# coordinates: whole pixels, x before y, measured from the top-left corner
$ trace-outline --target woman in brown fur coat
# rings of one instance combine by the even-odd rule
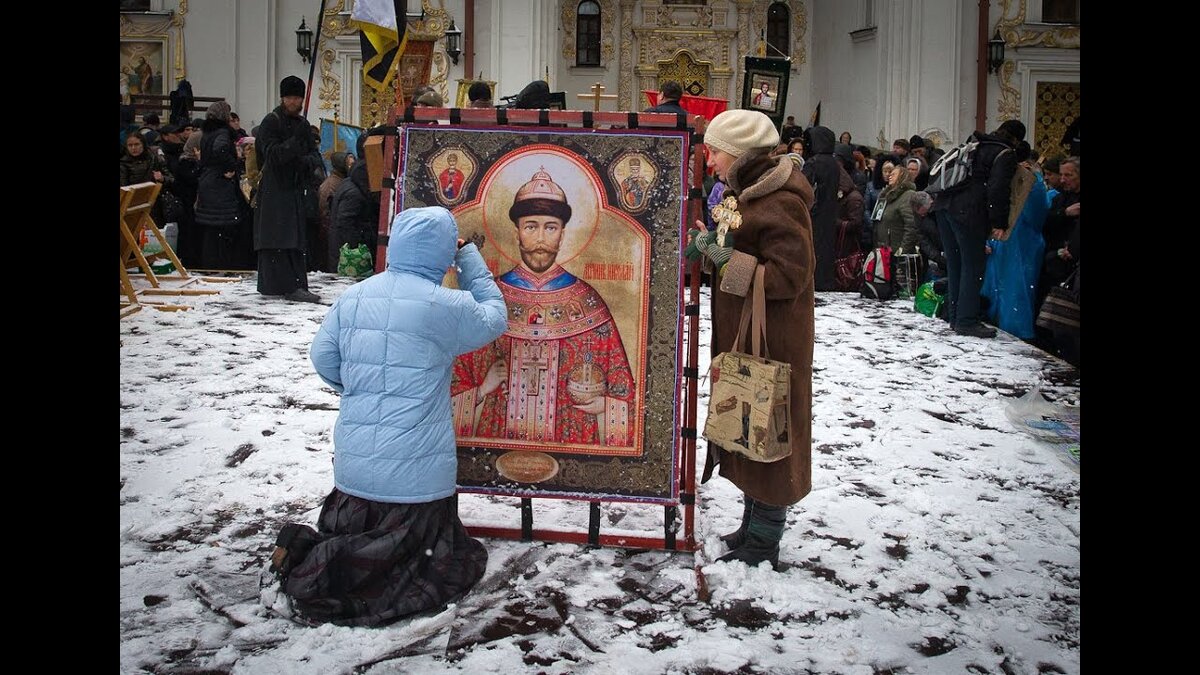
[[[766,559],[776,566],[788,508],[811,491],[811,433],[812,361],[814,338],[814,256],[810,207],[814,199],[812,186],[792,159],[769,155],[780,139],[769,117],[756,111],[730,110],[717,115],[704,133],[709,155],[708,165],[728,184],[725,206],[738,215],[712,233],[701,228],[691,234],[690,254],[701,254],[711,260],[722,283],[714,283],[713,352],[732,350],[744,301],[757,264],[765,266],[766,342],[771,358],[791,363],[791,455],[772,463],[758,463],[709,442],[704,481],[718,463],[722,474],[744,492],[744,514],[741,528],[723,538],[731,551],[720,559],[756,565]],[[728,283],[736,278],[748,281],[740,285]]]

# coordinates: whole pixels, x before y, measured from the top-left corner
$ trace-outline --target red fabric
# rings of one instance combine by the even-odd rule
[[[684,94],[680,100],[681,107],[693,114],[703,116],[706,121],[710,121],[718,114],[726,110],[728,106],[728,101],[722,99]],[[643,90],[649,101],[649,106],[658,105],[659,91]]]

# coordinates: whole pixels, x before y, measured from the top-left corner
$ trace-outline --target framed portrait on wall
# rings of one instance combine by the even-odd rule
[[[741,108],[761,111],[773,120],[777,128],[781,126],[784,117],[791,63],[789,59],[777,58],[746,57],[744,65],[744,81]]]
[[[121,89],[123,97],[142,94],[165,95],[173,83],[168,83],[167,62],[168,40],[165,36],[160,38],[148,37],[121,39],[120,46]]]
[[[681,323],[681,223],[688,140],[685,131],[557,129],[533,133],[526,129],[412,125],[401,129],[401,162],[396,209],[442,204],[454,213],[462,237],[484,236],[481,252],[505,297],[509,328],[495,343],[456,358],[451,383],[452,413],[457,434],[460,491],[490,494],[669,503],[678,496]]]

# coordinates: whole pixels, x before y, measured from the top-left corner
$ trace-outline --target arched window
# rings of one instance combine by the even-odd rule
[[[789,32],[790,18],[790,10],[785,2],[774,2],[768,9],[766,38],[768,46],[766,50],[768,57],[782,57],[790,54],[790,36]]]
[[[601,9],[599,3],[592,0],[585,0],[578,4],[576,34],[576,66],[600,66],[601,18]]]

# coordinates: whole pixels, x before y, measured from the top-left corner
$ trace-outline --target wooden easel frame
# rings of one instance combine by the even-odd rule
[[[619,503],[626,500],[581,499],[568,497],[520,497],[521,527],[467,526],[468,531],[474,536],[632,548],[644,548],[691,552],[700,548],[694,532],[696,495],[695,475],[697,428],[699,304],[699,262],[686,265],[680,276],[689,287],[688,301],[684,304],[687,351],[682,368],[679,417],[683,425],[675,431],[680,448],[678,483],[678,498],[663,505],[663,535],[659,537],[601,533],[601,504],[608,501]],[[510,109],[500,108],[418,108],[408,107],[385,132],[384,154],[385,160],[376,270],[385,268],[390,214],[396,200],[397,173],[402,148],[398,138],[403,126],[416,123],[445,122],[456,125],[505,126],[509,125],[586,128],[606,127],[672,129],[691,131],[684,150],[692,164],[693,183],[689,190],[686,221],[680,224],[680,241],[684,240],[690,223],[703,219],[703,179],[705,167],[702,135],[697,134],[697,126],[705,122],[681,114]],[[590,503],[588,532],[534,529],[532,500],[557,498]],[[681,529],[675,521],[681,515]]]
[[[189,296],[217,294],[217,290],[177,288],[163,288],[160,283],[160,276],[152,270],[151,259],[168,258],[175,267],[176,272],[169,276],[164,274],[161,279],[183,281],[183,285],[189,285],[202,279],[189,274],[153,220],[151,210],[163,186],[155,181],[120,187],[120,269],[121,291],[127,301],[122,302],[121,318],[139,311],[142,305],[149,305],[163,311],[187,310],[190,306],[170,304],[141,297],[146,295]],[[152,233],[162,247],[162,252],[148,255],[144,254],[139,243],[143,230]],[[132,277],[146,278],[151,285],[152,289],[134,290],[132,283]],[[135,261],[142,274],[130,275],[127,269]]]

